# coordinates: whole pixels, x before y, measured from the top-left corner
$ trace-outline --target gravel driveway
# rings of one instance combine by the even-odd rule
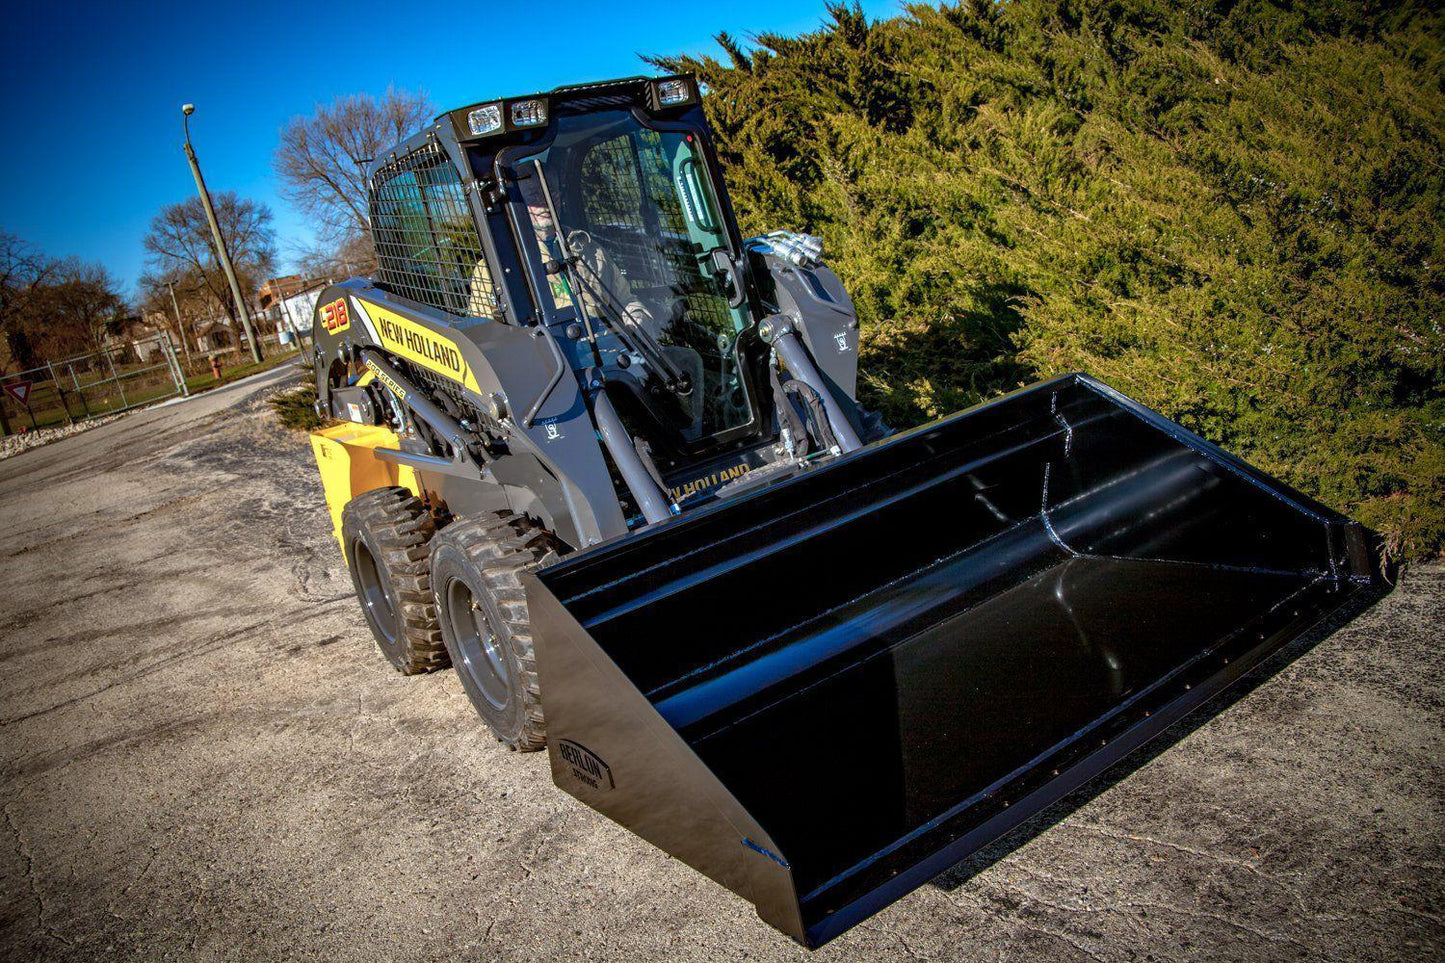
[[[283,369],[0,461],[0,797],[5,819],[0,855],[0,957],[61,957],[540,959],[571,958],[801,959],[809,955],[761,923],[749,905],[552,788],[544,756],[505,753],[479,725],[452,673],[403,679],[375,653],[338,555],[304,439],[274,426],[262,397],[294,375]],[[1388,599],[1336,634],[1292,649],[1181,729],[1130,772],[1111,774],[813,955],[815,959],[1024,957],[1130,959],[1439,957],[1445,949],[1442,909],[1442,651],[1445,569],[1417,566]]]

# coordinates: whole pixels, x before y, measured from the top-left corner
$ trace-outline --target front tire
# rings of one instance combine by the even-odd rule
[[[342,512],[342,535],[354,588],[369,627],[383,655],[400,672],[409,676],[447,667],[449,662],[436,614],[428,568],[428,550],[436,528],[430,513],[410,491],[397,486],[362,493],[347,504]]]
[[[513,750],[534,751],[545,747],[545,721],[541,704],[528,608],[521,582],[522,571],[554,558],[554,544],[546,533],[508,511],[473,519],[458,520],[447,527],[431,542],[431,577],[442,637],[464,690],[479,714],[500,741]]]

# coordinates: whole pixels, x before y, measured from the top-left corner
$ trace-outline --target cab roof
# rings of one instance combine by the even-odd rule
[[[551,90],[516,96],[491,98],[441,113],[420,131],[374,158],[368,173],[369,178],[392,162],[439,140],[459,143],[475,143],[489,137],[511,135],[527,129],[505,122],[493,132],[475,135],[469,127],[468,117],[475,111],[496,104],[502,117],[507,117],[512,104],[541,100],[546,106],[544,122],[533,129],[543,129],[555,117],[637,106],[659,114],[679,111],[700,103],[700,91],[692,75],[635,76],[555,87]],[[657,95],[658,85],[667,81],[683,81],[688,92],[687,100],[665,105]]]

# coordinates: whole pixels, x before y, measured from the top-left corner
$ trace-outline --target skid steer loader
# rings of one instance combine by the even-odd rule
[[[751,901],[767,923],[815,947],[915,888],[1114,763],[1322,619],[1360,606],[1388,586],[1367,531],[1085,375],[1064,376],[893,436],[854,397],[859,325],[847,293],[807,235],[739,236],[692,77],[631,78],[476,104],[447,114],[373,164],[369,212],[379,261],[376,276],[332,285],[318,301],[315,327],[318,412],[336,422],[312,437],[329,507],[366,619],[384,654],[404,674],[454,666],[475,708],[501,741],[518,750],[547,748],[556,785]]]

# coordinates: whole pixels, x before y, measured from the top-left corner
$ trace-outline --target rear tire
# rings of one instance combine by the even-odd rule
[[[447,527],[432,541],[431,577],[442,637],[464,690],[479,714],[500,741],[513,750],[534,751],[545,747],[545,721],[542,709],[528,608],[520,578],[524,570],[555,558],[554,542],[544,531],[508,511],[473,519],[458,520]]]
[[[342,514],[342,535],[354,588],[368,624],[384,656],[400,673],[414,675],[447,667],[449,661],[438,624],[428,567],[429,546],[436,529],[433,519],[417,497],[405,488],[391,487],[365,492],[347,503]]]

